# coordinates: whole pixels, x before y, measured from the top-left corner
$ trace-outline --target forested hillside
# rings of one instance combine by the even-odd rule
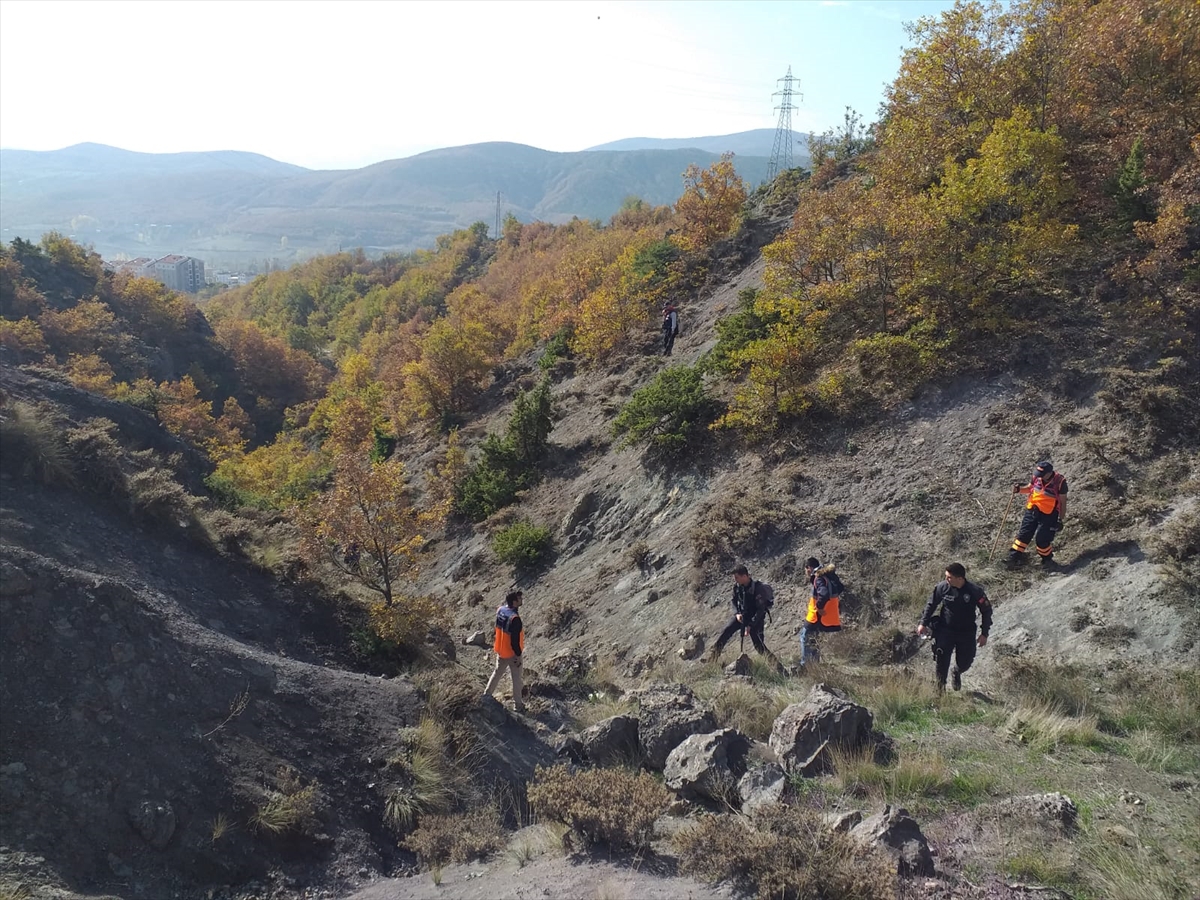
[[[195,305],[154,283],[107,274],[94,252],[54,232],[0,251],[0,332],[6,515],[87,502],[89,520],[154,523],[154,538],[212,555],[235,584],[268,578],[329,613],[316,653],[269,602],[254,665],[274,665],[287,689],[261,689],[268,704],[309,689],[334,723],[353,670],[401,678],[367,754],[330,736],[311,761],[230,709],[229,748],[211,759],[274,773],[229,776],[227,796],[197,800],[188,841],[237,849],[209,878],[244,878],[255,852],[286,873],[296,846],[346,859],[339,835],[354,833],[378,872],[431,869],[496,852],[514,827],[557,821],[582,844],[643,850],[667,800],[657,781],[610,768],[611,791],[650,824],[634,835],[621,808],[586,824],[570,802],[594,770],[532,769],[552,756],[553,735],[652,709],[645,684],[684,682],[712,707],[707,721],[765,742],[778,713],[821,680],[876,711],[876,751],[833,756],[821,778],[792,771],[776,812],[733,818],[737,793],[683,798],[673,852],[687,873],[768,897],[1027,897],[1013,880],[1072,897],[1185,900],[1196,892],[1195,777],[1200,761],[1199,613],[1188,586],[1199,576],[1200,316],[1200,9],[1186,0],[1033,0],[1005,6],[966,2],[918,24],[877,124],[855,116],[811,142],[812,164],[751,192],[728,158],[685,170],[679,202],[666,206],[631,197],[607,221],[505,222],[498,238],[482,223],[441,235],[433,249],[369,259],[362,250],[322,256]],[[818,552],[846,574],[845,629],[819,670],[781,674],[758,662],[730,681],[716,664],[690,661],[726,614],[729,570],[741,562],[778,586],[776,647],[800,625],[807,596],[798,560]],[[950,558],[964,560],[996,602],[996,632],[961,696],[936,696],[914,620]],[[1073,481],[1063,572],[1012,572],[991,564],[1010,484],[1048,454]],[[447,645],[491,624],[490,608],[515,584],[530,594],[529,718],[511,719],[476,698],[488,662]],[[910,806],[936,837],[937,879],[900,873],[826,835],[817,815],[876,802]],[[1060,832],[1005,825],[997,804],[1036,791],[1069,791],[1082,808]],[[198,627],[255,639],[241,612],[219,611],[220,584],[198,593]],[[22,526],[9,562],[54,580],[42,529]],[[824,888],[798,878],[818,864],[789,834],[822,834]],[[683,326],[671,358],[662,357],[661,311],[674,304]],[[501,790],[489,756],[508,741],[522,752]],[[261,824],[276,799],[304,807],[277,829]],[[92,862],[71,863],[85,889],[99,882]],[[70,564],[86,572],[79,529],[72,529]],[[321,655],[338,682],[300,670]],[[203,865],[187,863],[187,890],[204,887]],[[273,641],[296,660],[262,662]],[[207,830],[218,813],[246,827]],[[749,845],[770,848],[761,860],[738,856]],[[409,678],[426,715],[412,717]]]

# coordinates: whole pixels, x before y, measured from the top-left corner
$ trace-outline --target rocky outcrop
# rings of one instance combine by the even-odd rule
[[[469,636],[463,639],[464,646],[475,646],[487,649],[490,645],[487,634],[483,631],[475,631]]]
[[[702,703],[697,701],[690,689],[683,685],[659,685],[635,691],[631,695],[640,703],[639,732],[644,764],[651,770],[660,771],[665,767],[669,754],[688,737],[695,734],[706,734],[716,730],[717,724],[712,711]]]
[[[704,637],[693,633],[688,635],[681,643],[676,652],[679,658],[685,660],[694,660],[701,656],[705,647],[705,641]]]
[[[728,676],[750,676],[752,669],[752,662],[750,658],[747,654],[743,653],[733,662],[724,666],[724,673]]]
[[[815,775],[829,767],[829,750],[836,746],[852,748],[862,745],[870,739],[873,717],[866,708],[852,702],[842,693],[823,684],[816,684],[803,702],[788,707],[776,718],[770,737],[770,746],[780,758],[786,770],[806,775]]]
[[[1023,819],[1064,834],[1068,834],[1075,830],[1078,811],[1076,805],[1070,797],[1061,793],[1053,792],[1033,795],[1012,797],[999,801],[991,807],[1002,817]]]
[[[877,847],[886,851],[896,859],[898,875],[907,877],[917,875],[935,875],[935,867],[928,843],[914,818],[903,808],[886,805],[881,812],[868,818],[849,831],[850,835],[865,845]]]
[[[620,715],[605,720],[584,730],[580,736],[584,755],[592,763],[603,766],[610,765],[627,764],[637,759],[640,750],[639,737],[639,719],[630,716]]]
[[[737,787],[739,780],[746,772],[746,759],[752,742],[734,729],[722,729],[715,732],[690,736],[671,751],[667,759],[664,773],[666,786],[685,799],[716,802],[736,807],[740,801]]]

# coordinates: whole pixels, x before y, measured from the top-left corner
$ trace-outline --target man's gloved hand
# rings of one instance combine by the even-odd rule
[[[1013,484],[1012,489],[1012,493],[1015,494],[1019,493],[1021,488],[1023,485],[1019,482]]]

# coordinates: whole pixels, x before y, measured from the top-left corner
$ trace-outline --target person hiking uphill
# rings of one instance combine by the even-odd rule
[[[832,564],[822,566],[816,557],[809,557],[805,563],[805,573],[811,585],[811,589],[805,622],[800,635],[801,652],[800,665],[804,665],[810,661],[815,662],[820,660],[820,653],[815,641],[816,636],[822,632],[835,632],[841,630],[839,604],[844,588]]]
[[[1009,564],[1019,564],[1024,562],[1029,541],[1033,539],[1043,565],[1054,566],[1052,539],[1065,523],[1067,492],[1068,488],[1066,478],[1060,473],[1055,472],[1053,464],[1047,459],[1038,463],[1030,482],[1024,485],[1017,484],[1013,485],[1013,493],[1029,495],[1026,510],[1008,557]]]
[[[666,357],[671,355],[674,342],[679,333],[679,321],[677,307],[673,304],[668,304],[663,310],[662,330],[663,334],[663,352]]]
[[[767,656],[779,670],[783,670],[782,664],[766,646],[763,633],[766,617],[774,602],[774,593],[771,587],[750,577],[747,567],[743,565],[735,568],[732,601],[734,614],[715,643],[709,656],[710,661],[718,660],[724,647],[735,633],[745,631],[749,633],[753,646],[759,654]]]
[[[522,661],[524,646],[523,623],[518,613],[523,597],[522,591],[514,591],[507,594],[503,605],[498,608],[495,621],[494,650],[496,654],[496,666],[484,690],[484,696],[490,697],[507,669],[511,674],[514,708],[519,714],[524,712],[522,676]]]
[[[944,691],[953,656],[953,690],[961,690],[961,674],[971,667],[976,654],[976,648],[986,646],[993,618],[992,604],[982,588],[966,579],[964,566],[958,562],[947,565],[945,572],[945,579],[936,586],[922,613],[917,630],[918,636],[932,631],[936,679],[939,692]],[[976,637],[976,610],[981,614],[981,633]]]

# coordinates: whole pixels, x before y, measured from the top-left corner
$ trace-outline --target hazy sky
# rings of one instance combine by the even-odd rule
[[[0,0],[0,146],[49,150],[89,140],[149,152],[226,149],[250,150],[312,168],[348,168],[446,146],[503,139],[566,152],[625,137],[694,137],[776,126],[777,82],[791,66],[803,94],[792,120],[797,131],[822,130],[839,122],[848,104],[872,120],[906,42],[903,23],[951,7],[940,0],[809,0],[805,2],[609,2],[605,0],[522,2],[258,2],[226,0],[147,2]]]

